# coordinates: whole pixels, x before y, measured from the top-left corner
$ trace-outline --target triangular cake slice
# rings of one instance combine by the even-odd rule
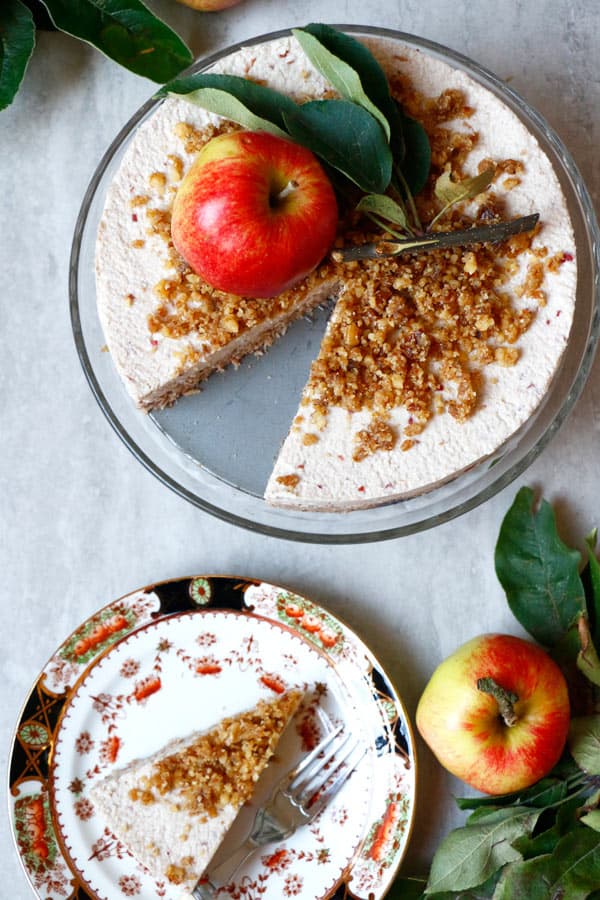
[[[293,689],[271,701],[262,700],[252,709],[224,719],[210,730],[173,742],[151,757],[133,762],[97,783],[92,790],[93,801],[110,829],[155,878],[164,878],[186,890],[191,890],[205,870],[243,804],[250,799],[260,776],[271,758],[283,732],[297,709],[302,697],[302,691]]]

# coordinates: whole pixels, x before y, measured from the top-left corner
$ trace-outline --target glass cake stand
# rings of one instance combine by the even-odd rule
[[[70,266],[70,307],[75,343],[90,387],[109,422],[138,460],[172,490],[207,512],[232,523],[276,537],[318,543],[356,543],[398,537],[430,528],[468,511],[500,491],[529,466],[560,428],[581,393],[591,367],[600,328],[600,237],[591,199],[569,152],[544,119],[500,79],[466,57],[422,38],[386,29],[342,25],[336,27],[357,35],[391,38],[421,50],[461,70],[496,95],[525,123],[553,164],[565,195],[574,227],[578,262],[578,282],[574,321],[566,352],[544,400],[534,415],[492,455],[444,485],[416,497],[373,508],[341,513],[305,512],[269,507],[262,496],[274,460],[290,425],[313,359],[317,354],[330,309],[322,309],[290,326],[284,339],[277,341],[262,357],[249,356],[240,367],[209,378],[201,392],[183,398],[167,409],[147,416],[136,409],[115,370],[109,354],[102,351],[105,342],[96,308],[94,261],[96,234],[107,188],[137,127],[155,111],[159,101],[147,101],[115,138],[102,159],[86,192],[75,229]],[[192,71],[201,71],[243,46],[254,46],[290,34],[286,29],[231,46],[195,64]]]

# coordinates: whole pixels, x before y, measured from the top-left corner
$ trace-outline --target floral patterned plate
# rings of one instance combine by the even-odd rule
[[[305,690],[303,702],[257,789],[253,804],[260,804],[274,781],[320,739],[327,727],[344,722],[369,748],[349,782],[317,819],[287,840],[258,850],[222,892],[223,897],[270,900],[293,897],[303,900],[381,900],[389,887],[406,848],[414,811],[415,791],[414,747],[408,721],[400,700],[372,654],[350,630],[320,606],[281,587],[240,578],[195,576],[150,586],[104,607],[66,640],[42,672],[24,706],[15,734],[10,767],[10,806],[17,849],[29,881],[39,899],[120,900],[125,897],[178,899],[182,892],[168,882],[154,879],[131,855],[96,812],[89,791],[94,782],[116,768],[157,751],[170,740],[207,726],[297,684]],[[224,855],[253,818],[252,806],[243,810],[219,852]]]

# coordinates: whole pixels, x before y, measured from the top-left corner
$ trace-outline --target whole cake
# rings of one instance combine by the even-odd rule
[[[170,215],[177,187],[199,150],[215,135],[240,127],[171,96],[135,133],[108,193],[97,243],[97,287],[99,312],[114,363],[136,403],[145,411],[171,403],[214,371],[268,345],[293,320],[331,297],[336,301],[321,349],[266,489],[268,503],[314,510],[341,511],[403,499],[438,486],[494,453],[536,412],[560,364],[573,320],[577,276],[574,238],[565,199],[552,165],[524,124],[498,97],[466,75],[429,54],[384,38],[364,40],[387,74],[393,96],[426,130],[431,147],[431,171],[426,185],[414,201],[425,226],[441,212],[434,186],[445,173],[460,181],[494,168],[493,182],[478,195],[457,203],[434,228],[451,231],[539,212],[538,228],[495,244],[456,247],[348,263],[335,251],[298,285],[268,300],[225,294],[208,286],[179,256],[170,237]],[[293,36],[245,48],[219,62],[212,71],[239,75],[280,91],[298,101],[333,96],[331,86],[312,65]],[[350,208],[342,209],[336,250],[375,239],[372,223]]]
[[[243,804],[250,799],[260,776],[273,754],[283,732],[300,703],[302,691],[291,690],[272,701],[262,701],[253,709],[225,719],[209,731],[173,743],[149,758],[133,762],[125,768],[112,773],[94,786],[92,793],[94,802],[110,829],[155,877],[162,877],[186,890],[192,890],[202,875]]]

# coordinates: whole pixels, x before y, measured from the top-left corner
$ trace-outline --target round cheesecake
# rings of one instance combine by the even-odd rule
[[[568,341],[574,311],[577,275],[574,237],[565,199],[550,161],[520,119],[492,92],[432,55],[384,38],[364,41],[386,71],[394,93],[416,119],[422,117],[432,145],[432,176],[422,212],[429,213],[435,177],[445,171],[464,179],[494,165],[495,179],[486,194],[458,206],[454,219],[439,221],[440,229],[539,212],[540,224],[534,233],[491,246],[480,245],[349,265],[327,259],[302,284],[269,301],[214,292],[178,258],[170,239],[170,212],[177,187],[202,145],[214,135],[235,126],[180,99],[169,98],[136,130],[107,195],[97,242],[97,292],[99,313],[114,364],[135,402],[146,411],[171,403],[214,371],[266,347],[293,320],[330,298],[336,300],[324,340],[265,491],[267,503],[316,511],[342,511],[404,499],[432,489],[496,453],[536,411],[548,391]],[[308,61],[293,36],[245,48],[220,61],[211,71],[241,75],[290,95],[297,102],[331,95],[331,88]],[[340,247],[357,239],[355,230],[340,234]]]

